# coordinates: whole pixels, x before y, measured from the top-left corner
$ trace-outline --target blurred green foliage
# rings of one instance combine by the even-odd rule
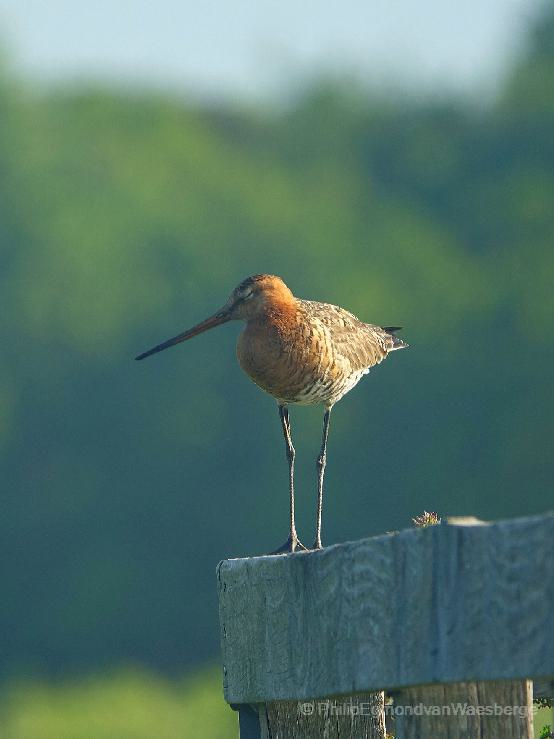
[[[404,326],[411,349],[392,356],[339,404],[331,426],[323,540],[329,543],[404,527],[422,510],[494,518],[536,513],[552,507],[553,456],[551,446],[554,289],[554,14],[542,17],[494,103],[449,100],[383,99],[349,83],[320,82],[279,108],[237,109],[99,89],[31,93],[6,72],[0,76],[0,273],[2,356],[0,367],[1,541],[3,574],[0,626],[4,672],[11,675],[89,670],[131,661],[173,672],[215,657],[218,647],[215,565],[221,558],[269,551],[285,539],[288,513],[287,468],[275,404],[241,374],[233,354],[238,326],[229,325],[140,364],[131,361],[136,354],[214,312],[243,277],[257,272],[279,273],[298,295],[342,304],[369,322]],[[320,439],[321,411],[291,409],[297,457],[299,532],[310,542],[315,518],[315,461]]]
[[[221,694],[221,679],[219,669],[199,670],[194,678],[167,680],[141,668],[130,668],[92,677],[52,682],[29,680],[8,683],[0,693],[0,721],[2,739],[153,739],[197,739],[227,739],[238,735],[238,715],[224,703]],[[538,739],[549,737],[553,709],[541,708],[534,711],[534,736]]]
[[[195,739],[226,739],[238,735],[238,716],[222,701],[219,670],[203,670],[192,680],[169,681],[139,669],[129,669],[106,675],[77,680],[52,683],[29,681],[11,684],[3,691],[0,700],[0,721],[2,739],[151,739]]]

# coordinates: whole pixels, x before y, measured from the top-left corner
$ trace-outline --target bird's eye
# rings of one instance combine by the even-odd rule
[[[242,294],[241,299],[244,300],[248,300],[253,297],[253,292],[251,291]]]

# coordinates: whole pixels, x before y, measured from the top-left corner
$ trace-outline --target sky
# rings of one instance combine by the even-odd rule
[[[196,0],[132,0],[0,0],[0,36],[13,66],[22,74],[39,82],[64,82],[82,78],[108,80],[120,85],[144,85],[193,92],[202,96],[255,98],[276,95],[296,80],[307,79],[317,71],[350,73],[371,84],[403,83],[431,89],[493,89],[508,67],[526,28],[541,5],[541,0],[311,0]]]

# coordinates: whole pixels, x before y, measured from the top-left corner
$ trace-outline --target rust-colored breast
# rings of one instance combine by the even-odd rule
[[[240,366],[256,384],[281,402],[294,402],[293,398],[300,392],[305,383],[305,376],[310,364],[310,348],[302,328],[302,321],[295,309],[272,311],[249,322],[239,337],[237,345],[237,354]]]
[[[332,405],[354,386],[370,367],[384,359],[389,351],[386,341],[392,339],[381,328],[363,323],[350,313],[336,306],[296,299],[293,305],[270,311],[248,323],[238,339],[237,354],[240,365],[255,383],[282,403],[319,404]]]

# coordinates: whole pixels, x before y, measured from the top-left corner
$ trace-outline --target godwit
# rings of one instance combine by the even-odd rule
[[[364,323],[351,313],[334,305],[296,298],[280,277],[269,275],[256,275],[247,278],[234,289],[224,306],[205,321],[137,356],[139,360],[189,339],[211,328],[231,320],[244,320],[247,324],[238,339],[237,354],[240,366],[256,384],[276,399],[285,440],[289,471],[290,511],[290,534],[286,543],[276,553],[305,549],[298,539],[295,523],[294,488],[294,470],[295,452],[292,441],[288,404],[321,404],[325,407],[322,443],[317,462],[317,515],[315,549],[322,549],[321,530],[323,487],[330,416],[333,405],[358,383],[362,376],[388,356],[389,352],[407,347],[406,343],[394,335],[399,327],[382,327]]]

